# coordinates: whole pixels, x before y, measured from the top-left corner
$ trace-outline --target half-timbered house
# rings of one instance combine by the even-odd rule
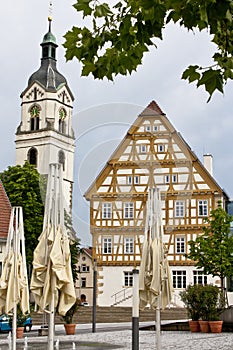
[[[164,231],[164,242],[168,251],[168,257],[175,291],[173,303],[179,304],[179,292],[190,283],[207,282],[219,283],[218,281],[210,276],[203,275],[201,271],[196,269],[193,262],[186,259],[185,255],[188,251],[188,241],[195,238],[202,233],[202,227],[211,210],[215,208],[220,200],[224,207],[227,200],[227,196],[212,176],[211,166],[213,161],[211,155],[205,155],[205,162],[207,167],[201,162],[180,134],[175,129],[158,105],[153,100],[137,118],[114,153],[107,162],[105,166],[85,194],[85,198],[90,202],[90,222],[93,250],[93,258],[97,259],[98,272],[97,291],[97,304],[101,306],[108,305],[131,305],[132,288],[132,269],[139,266],[141,257],[146,213],[146,205],[148,189],[155,186],[160,189],[162,200],[162,211]]]

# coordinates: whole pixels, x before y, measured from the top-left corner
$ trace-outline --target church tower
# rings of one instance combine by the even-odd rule
[[[45,34],[41,44],[42,50],[41,65],[39,69],[29,77],[27,88],[21,93],[21,121],[16,133],[16,164],[23,165],[26,160],[35,165],[39,173],[43,175],[48,175],[49,163],[61,163],[63,171],[65,206],[66,210],[71,214],[72,204],[73,170],[74,164],[75,137],[72,127],[72,115],[74,98],[65,78],[62,74],[58,72],[56,65],[56,50],[58,46],[55,37],[51,31],[51,19],[49,16],[49,31]]]

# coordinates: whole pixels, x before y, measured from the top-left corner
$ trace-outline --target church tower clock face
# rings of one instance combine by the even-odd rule
[[[27,87],[21,94],[21,120],[16,132],[16,164],[23,165],[26,160],[35,166],[40,174],[46,176],[49,170],[49,164],[54,163],[60,163],[63,170],[63,191],[65,195],[65,206],[67,211],[71,214],[72,204],[73,170],[74,164],[75,137],[72,127],[72,115],[74,98],[65,77],[57,70],[56,50],[58,46],[54,35],[51,30],[51,18],[49,18],[49,30],[44,36],[41,45],[41,64],[38,70],[29,77]]]

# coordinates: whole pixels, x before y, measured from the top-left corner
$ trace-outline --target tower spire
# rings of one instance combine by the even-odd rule
[[[49,5],[49,13],[48,17],[49,23],[49,30],[51,30],[50,26],[51,27],[52,16],[53,12],[53,8],[52,5],[53,7],[52,0],[50,0]]]

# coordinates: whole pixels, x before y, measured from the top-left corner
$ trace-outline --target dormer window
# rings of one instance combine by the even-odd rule
[[[30,117],[31,115],[30,124],[30,130],[32,131],[39,130],[39,121],[40,107],[36,105],[34,105],[30,110]]]
[[[66,123],[65,118],[66,120],[66,112],[64,108],[61,108],[59,111],[59,132],[64,133],[66,132]]]

